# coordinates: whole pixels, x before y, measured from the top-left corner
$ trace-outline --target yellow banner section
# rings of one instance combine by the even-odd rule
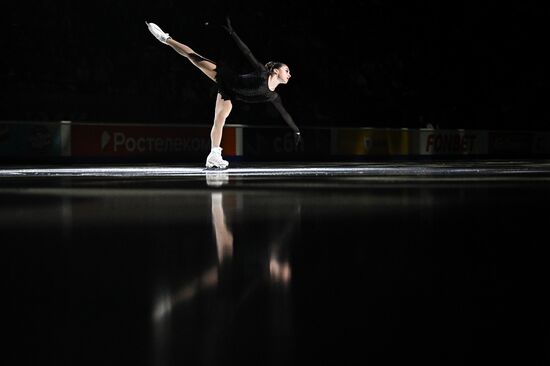
[[[411,135],[408,129],[381,129],[367,128],[363,129],[353,128],[332,129],[332,138],[331,155],[408,155],[410,151],[410,145]]]

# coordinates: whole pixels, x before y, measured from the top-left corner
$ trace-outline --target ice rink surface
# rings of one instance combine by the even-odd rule
[[[505,361],[538,366],[549,362],[550,329],[547,296],[550,219],[550,160],[469,160],[303,163],[232,163],[228,170],[214,171],[192,164],[95,164],[0,167],[0,226],[7,272],[7,358],[9,364],[103,365],[108,364],[156,365],[373,365],[417,362],[439,364],[499,363]]]

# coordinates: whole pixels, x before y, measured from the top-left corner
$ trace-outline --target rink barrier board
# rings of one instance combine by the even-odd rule
[[[494,131],[486,130],[383,128],[359,127],[303,127],[301,132],[305,143],[295,146],[293,132],[285,126],[257,126],[228,124],[224,127],[222,143],[224,157],[239,159],[301,159],[389,157],[472,156],[524,155],[529,156],[550,156],[550,131]],[[148,158],[157,159],[203,159],[210,150],[210,136],[211,126],[205,125],[86,123],[65,121],[55,122],[31,122],[7,121],[0,123],[0,156],[4,161],[10,158],[68,158],[76,161],[80,159],[116,160]]]

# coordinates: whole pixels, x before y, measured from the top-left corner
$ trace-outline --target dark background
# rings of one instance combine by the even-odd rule
[[[235,52],[235,47],[221,29],[204,27],[205,22],[221,24],[226,14],[231,16],[235,28],[260,61],[283,61],[289,65],[292,75],[291,83],[278,89],[286,107],[300,126],[424,127],[429,123],[441,128],[548,130],[548,113],[545,94],[547,87],[547,10],[535,2],[413,1],[407,2],[368,0],[305,2],[282,0],[272,2],[174,1],[111,1],[37,0],[3,4],[0,69],[0,120],[47,121],[69,120],[76,121],[211,124],[216,93],[215,85],[184,58],[156,40],[147,29],[143,21],[154,22],[173,37],[214,61],[229,52]],[[236,105],[227,123],[284,124],[276,112],[263,105]]]

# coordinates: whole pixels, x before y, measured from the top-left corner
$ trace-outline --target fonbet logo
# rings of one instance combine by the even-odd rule
[[[172,137],[128,136],[122,132],[115,132],[103,131],[101,135],[101,151],[120,153],[156,153],[179,152],[205,152],[210,150],[210,142],[206,138],[196,137]]]
[[[448,132],[450,133],[432,133],[427,136],[425,147],[425,152],[432,153],[452,152],[457,153],[469,153],[474,152],[474,148],[476,140],[476,136],[472,134],[456,133]]]

